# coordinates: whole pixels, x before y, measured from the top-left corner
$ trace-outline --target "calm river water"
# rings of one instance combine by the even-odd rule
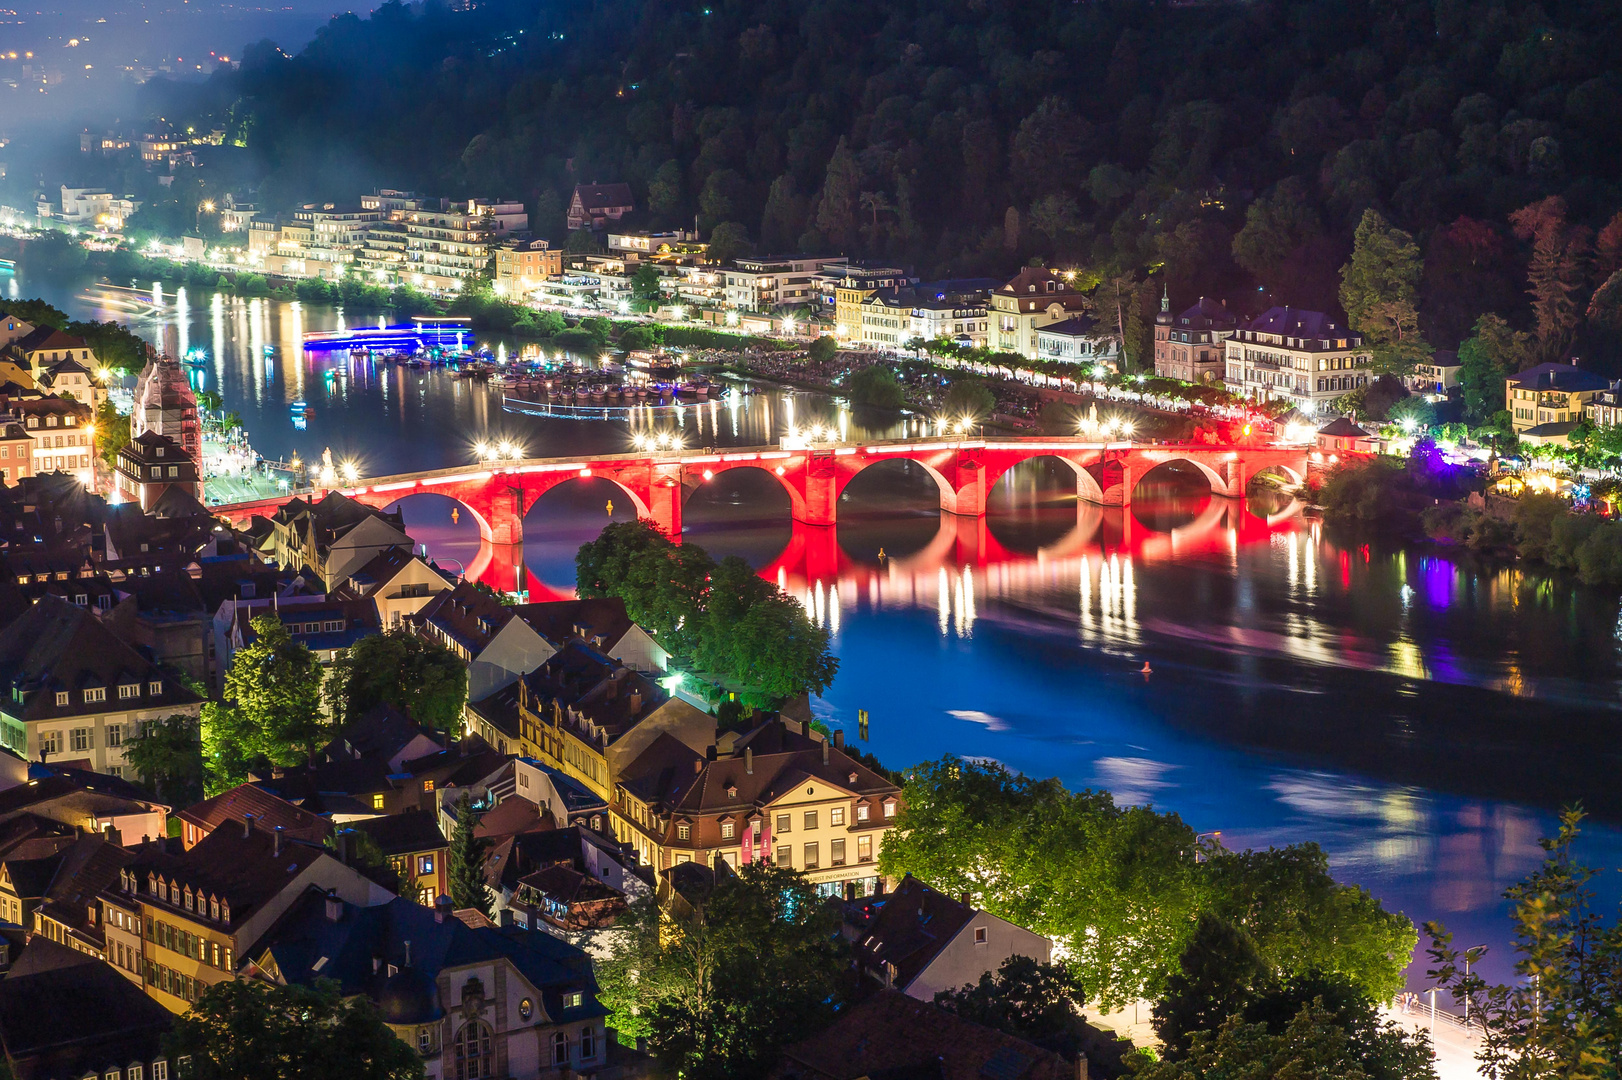
[[[1594,813],[1581,853],[1597,866],[1622,867],[1622,791],[1616,783],[1622,686],[1617,597],[1566,582],[1339,539],[1274,500],[1216,500],[1175,474],[1149,477],[1130,513],[1079,506],[1039,464],[1017,471],[994,492],[985,526],[937,513],[929,480],[897,463],[853,483],[837,531],[796,528],[770,476],[734,473],[700,491],[687,509],[688,538],[720,554],[739,554],[798,594],[833,631],[842,670],[817,713],[854,734],[857,709],[872,713],[871,750],[897,767],[948,753],[996,759],[1024,772],[1112,790],[1119,801],[1153,802],[1237,847],[1318,841],[1341,879],[1361,884],[1414,919],[1446,921],[1460,945],[1499,945],[1486,969],[1507,973],[1503,890],[1535,866],[1560,804],[1580,798]],[[512,437],[537,456],[626,446],[625,423],[564,421],[503,413],[499,391],[425,373],[345,361],[341,377],[300,351],[302,332],[377,321],[374,314],[202,295],[133,321],[133,329],[173,350],[203,345],[211,360],[200,381],[239,413],[265,457],[315,456],[328,446],[372,475],[463,464],[478,438]],[[628,508],[605,480],[572,482],[543,499],[526,519],[525,580],[536,599],[570,590],[574,548]],[[692,444],[749,445],[771,441],[792,418],[820,415],[858,435],[899,434],[901,420],[842,413],[826,398],[772,391],[702,408],[684,419]],[[414,534],[448,565],[469,565],[478,556],[477,530],[442,497],[420,495],[403,506]],[[86,297],[81,284],[16,281],[17,296],[41,295],[79,315],[127,316]],[[287,407],[296,398],[312,407],[300,430]],[[1409,983],[1425,987],[1422,958]]]

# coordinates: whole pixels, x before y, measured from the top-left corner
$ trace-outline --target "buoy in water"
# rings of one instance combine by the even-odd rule
[[[1140,673],[1147,677],[1152,674],[1152,669],[1149,662],[1145,660],[1145,662],[1140,670]]]
[[[887,558],[887,556],[883,548],[881,547],[878,552],[877,557],[878,559],[883,560]]]

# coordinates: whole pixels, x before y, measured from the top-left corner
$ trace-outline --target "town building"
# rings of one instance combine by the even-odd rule
[[[599,1002],[590,956],[559,938],[540,931],[469,924],[450,912],[450,900],[443,896],[432,911],[405,899],[365,907],[313,889],[305,891],[252,953],[255,967],[274,983],[308,985],[327,979],[336,980],[341,996],[367,996],[393,1032],[420,1055],[428,1080],[482,1080],[489,1077],[588,1076],[603,1072],[619,1049],[611,1044],[606,1027],[607,1009]]]
[[[33,475],[56,472],[68,473],[87,490],[94,490],[95,480],[94,429],[92,409],[88,404],[54,396],[46,397],[25,396],[7,399],[6,404],[13,414],[19,415],[33,443],[29,469]]]
[[[1039,353],[1038,328],[1064,321],[1087,310],[1090,302],[1084,294],[1075,289],[1069,278],[1055,271],[1029,266],[993,292],[988,300],[988,313],[991,325],[988,347],[1000,352],[1012,352],[1033,360]]]
[[[89,769],[120,777],[126,768],[123,747],[126,735],[133,735],[142,722],[178,714],[198,716],[202,702],[188,689],[118,637],[89,610],[47,594],[0,633],[0,743],[30,760],[84,761]]]
[[[104,188],[72,188],[62,184],[60,217],[65,223],[101,228],[113,231],[121,230],[125,222],[139,210],[142,203],[128,195],[117,195]]]
[[[312,888],[362,908],[392,902],[395,896],[320,846],[303,843],[261,827],[251,819],[242,825],[218,829],[182,853],[176,845],[157,843],[142,848],[112,888],[130,904],[137,904],[145,941],[145,990],[173,1013],[185,1013],[207,987],[236,977],[279,918]]]
[[[572,194],[566,216],[568,229],[577,230],[586,228],[601,229],[611,223],[616,223],[634,210],[634,202],[629,185],[624,183],[593,183],[576,185]]]
[[[1596,395],[1587,402],[1585,415],[1595,427],[1608,427],[1622,424],[1622,385],[1613,382],[1610,388]],[[0,452],[0,464],[3,464],[3,452]]]
[[[912,291],[913,298],[909,331],[910,337],[931,341],[946,339],[964,347],[984,347],[989,339],[988,296],[1001,283],[994,279],[966,279],[941,281],[918,285]]]
[[[820,294],[817,276],[818,272],[835,265],[843,267],[847,261],[842,257],[789,255],[772,257],[740,257],[722,271],[722,300],[727,307],[743,312],[770,313],[782,307],[819,307]]]
[[[448,862],[449,843],[439,826],[436,814],[418,807],[400,812],[355,821],[349,827],[373,843],[402,880],[399,895],[431,908],[438,897],[449,893]]]
[[[7,348],[15,342],[33,333],[37,328],[32,324],[8,312],[0,311],[0,348]]]
[[[521,754],[557,769],[613,806],[622,770],[660,736],[700,754],[715,741],[715,718],[682,699],[670,696],[655,680],[611,658],[582,640],[570,641],[519,681],[518,716]]]
[[[662,731],[636,756],[614,770],[611,809],[616,836],[635,851],[644,864],[661,870],[687,862],[739,866],[760,860],[800,871],[820,893],[830,896],[867,896],[881,888],[877,862],[900,805],[900,788],[845,753],[841,732],[831,740],[811,733],[809,726],[773,720],[732,742],[724,753],[719,745],[696,747]]]
[[[220,828],[240,829],[250,823],[267,832],[279,832],[289,839],[320,846],[334,833],[334,824],[329,820],[284,800],[255,783],[245,783],[181,810],[175,815],[181,823],[181,838],[184,849],[188,851]]]
[[[75,360],[81,362],[87,370],[98,370],[99,363],[92,349],[84,339],[49,326],[40,326],[13,340],[7,346],[9,352],[25,364],[33,378],[37,381],[52,365],[64,360]]]
[[[266,522],[267,555],[281,566],[295,571],[307,568],[329,586],[339,583],[372,561],[378,554],[392,549],[413,550],[415,543],[405,531],[403,516],[398,511],[386,512],[360,503],[336,491],[330,491],[316,503],[297,497],[282,505]]]
[[[904,271],[898,268],[849,262],[829,263],[821,268],[818,277],[834,276],[833,294],[836,337],[849,342],[862,342],[864,302],[882,289],[901,289],[909,283]],[[902,318],[910,326],[910,314]]]
[[[1414,373],[1404,379],[1404,383],[1413,392],[1430,396],[1445,397],[1460,384],[1459,377],[1462,368],[1455,350],[1436,350],[1429,359],[1415,365]]]
[[[178,488],[200,502],[203,496],[203,483],[196,464],[172,438],[149,430],[131,440],[120,449],[114,477],[115,490],[125,498],[139,505],[143,512],[150,511],[170,488]]]
[[[449,576],[408,548],[390,547],[379,552],[365,564],[351,572],[341,589],[375,602],[383,627],[393,628],[405,625],[436,596],[451,589],[455,583]]]
[[[1573,364],[1543,363],[1506,379],[1506,409],[1510,411],[1513,431],[1518,436],[1540,445],[1566,445],[1570,433],[1582,419],[1589,405],[1611,390],[1611,382],[1602,376],[1582,369]]]
[[[1049,939],[975,907],[966,901],[943,894],[908,874],[891,894],[847,905],[845,935],[852,943],[857,964],[865,976],[923,1002],[932,1002],[937,993],[979,983],[983,975],[995,974],[1007,960],[1020,955],[1043,965],[1052,961],[1052,943]]]
[[[858,1080],[862,1078],[926,1077],[938,1080],[1085,1080],[1088,1072],[1058,1055],[1007,1033],[966,1020],[954,1013],[894,991],[883,991],[848,1009],[828,1029],[786,1048],[767,1080]]]
[[[1319,452],[1337,456],[1342,453],[1371,454],[1378,450],[1378,438],[1348,418],[1341,416],[1316,432],[1315,445]]]
[[[472,201],[465,203],[452,203],[445,210],[417,209],[404,212],[407,244],[407,261],[402,270],[412,285],[442,291],[460,290],[469,279],[490,269],[496,245],[511,233],[528,225],[520,203]]]
[[[133,396],[133,409],[130,416],[131,438],[136,439],[149,432],[170,438],[192,462],[200,478],[202,468],[201,427],[195,394],[185,373],[178,362],[166,355],[153,355],[138,376]]]
[[[1226,371],[1223,382],[1232,393],[1264,400],[1286,399],[1310,416],[1349,392],[1367,386],[1375,376],[1372,370],[1373,356],[1360,335],[1324,313],[1285,307],[1275,307],[1253,320],[1243,323],[1224,342]]]
[[[549,242],[543,239],[527,239],[509,238],[495,247],[494,287],[499,295],[518,298],[527,298],[542,281],[561,276],[563,272],[562,250],[551,248]]]
[[[83,362],[76,359],[62,359],[50,364],[37,376],[37,386],[43,393],[83,402],[88,404],[96,411],[109,396],[100,371],[94,371]]]
[[[1062,321],[1037,327],[1037,358],[1088,366],[1094,368],[1101,366],[1113,370],[1117,368],[1120,357],[1120,342],[1114,334],[1101,333],[1098,323],[1089,315],[1076,315]]]
[[[27,476],[32,475],[31,461],[33,454],[34,441],[20,419],[5,416],[0,418],[0,482],[8,486]]]
[[[679,230],[665,232],[609,232],[606,238],[608,251],[623,258],[628,262],[653,261],[670,264],[702,263],[708,246],[699,240],[696,233]]]
[[[1203,297],[1193,306],[1175,315],[1170,311],[1170,301],[1168,292],[1162,296],[1161,308],[1155,319],[1155,373],[1157,377],[1209,385],[1220,382],[1225,376],[1225,346],[1221,343],[1237,329],[1238,319],[1227,308],[1226,303]]]
[[[526,621],[515,616],[515,608],[502,604],[495,596],[464,580],[453,589],[432,597],[413,619],[421,635],[450,649],[468,665],[468,699],[474,702],[511,684],[528,671],[532,671],[556,651]]]
[[[88,956],[75,956],[38,937],[27,946],[5,979],[0,980],[0,1044],[8,1074],[18,1080],[79,1080],[96,1077],[126,1080],[171,1080],[171,1063],[162,1046],[172,1026],[172,1015],[110,966]],[[34,952],[51,954],[48,960],[35,961]]]

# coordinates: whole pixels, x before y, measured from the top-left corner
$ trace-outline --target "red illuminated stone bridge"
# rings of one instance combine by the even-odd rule
[[[639,514],[674,539],[681,539],[683,502],[696,489],[724,471],[753,468],[776,478],[788,496],[794,521],[813,526],[835,526],[840,496],[856,475],[884,463],[903,459],[921,466],[938,485],[942,512],[983,517],[989,493],[1010,468],[1033,459],[1056,459],[1074,470],[1079,500],[1106,506],[1130,506],[1136,485],[1155,467],[1181,462],[1205,477],[1213,494],[1241,499],[1250,480],[1265,471],[1295,484],[1306,478],[1308,449],[1304,446],[1216,446],[1201,444],[1102,443],[1080,439],[1008,437],[821,444],[798,448],[777,447],[658,451],[529,460],[377,478],[337,491],[380,510],[415,494],[432,493],[454,499],[476,518],[484,542],[497,545],[522,544],[524,515],[551,489],[578,479],[604,479],[620,487]],[[217,506],[214,512],[236,523],[275,512],[287,497]]]

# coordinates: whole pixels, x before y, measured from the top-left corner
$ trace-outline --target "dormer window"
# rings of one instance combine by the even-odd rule
[[[188,885],[183,892],[183,906],[188,911],[193,910],[193,894],[191,889]]]
[[[47,416],[46,426],[53,428],[58,426],[58,419],[55,415]]]
[[[161,446],[157,446],[155,449],[155,456],[160,458],[164,456],[165,448]]]
[[[156,696],[162,693],[162,689],[163,685],[161,680],[151,680],[148,685],[149,694]]]
[[[217,898],[211,897],[209,903],[209,913],[211,918],[215,920],[219,920],[219,914],[220,906]]]
[[[222,922],[229,923],[231,918],[229,905],[228,901],[222,900],[219,905],[220,911],[220,919]]]
[[[69,692],[63,691],[58,691],[55,695],[55,702],[57,706],[67,706],[70,702],[70,696]]]
[[[106,699],[106,692],[104,687],[97,687],[93,688],[86,688],[83,692],[85,703],[89,704],[94,703],[103,703]]]

